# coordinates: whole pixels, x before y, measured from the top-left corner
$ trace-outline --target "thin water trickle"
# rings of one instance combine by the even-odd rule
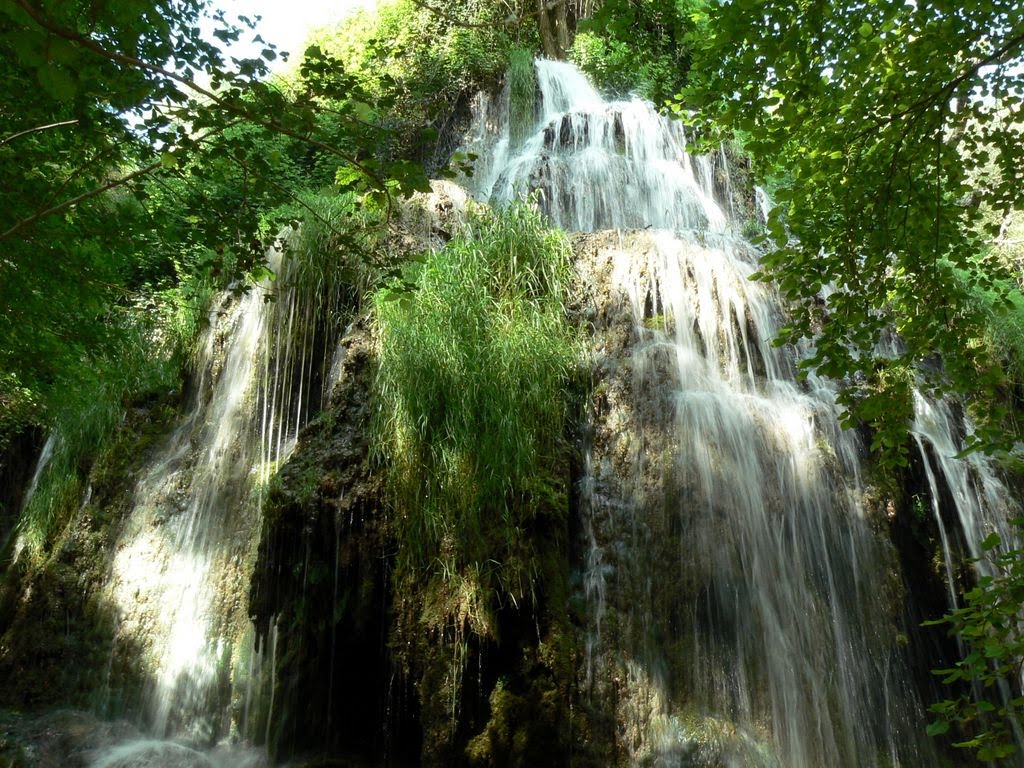
[[[24,495],[22,503],[22,512],[28,507],[38,487],[43,474],[53,456],[58,438],[57,433],[51,432],[47,437],[39,456],[29,485]]]
[[[36,461],[34,470],[21,502],[20,518],[24,519],[25,513],[38,489],[44,473],[53,457],[59,438],[58,433],[52,431],[47,437]],[[15,526],[6,535],[0,543],[0,552],[5,552],[10,544],[12,547],[10,562],[16,562],[22,552],[27,545],[26,535]]]
[[[943,495],[939,486],[940,480],[946,487],[970,557],[980,559],[984,553],[979,543],[991,533],[997,533],[1003,542],[1011,543],[1017,540],[1016,531],[1009,521],[1021,515],[1019,505],[1012,498],[996,474],[992,459],[978,450],[961,456],[967,438],[974,430],[966,416],[956,414],[959,409],[951,399],[932,399],[916,389],[914,395],[914,418],[911,431],[919,447],[931,487],[933,504],[940,527],[945,528],[936,506]],[[955,558],[944,534],[943,544],[947,568]],[[955,591],[952,573],[948,572],[951,594]],[[981,558],[978,565],[984,569],[990,567]],[[951,595],[951,606],[956,604]]]

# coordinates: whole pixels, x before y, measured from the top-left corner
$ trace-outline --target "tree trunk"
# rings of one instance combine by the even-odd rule
[[[538,28],[543,50],[545,57],[553,59],[559,58],[558,53],[557,42],[548,12],[546,0],[536,0]]]
[[[561,0],[553,10],[554,15],[553,19],[557,41],[561,54],[558,58],[564,58],[568,52],[571,46],[571,39],[567,15],[567,4],[566,0]]]
[[[567,14],[567,5],[566,0],[536,0],[538,27],[545,56],[552,59],[564,59],[571,44],[571,40]]]

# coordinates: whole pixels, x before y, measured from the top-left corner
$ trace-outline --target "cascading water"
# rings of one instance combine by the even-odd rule
[[[538,191],[540,205],[555,223],[574,231],[620,230],[578,238],[581,282],[590,293],[595,361],[595,409],[581,488],[586,559],[579,587],[588,604],[589,630],[585,676],[591,695],[614,709],[616,746],[626,761],[637,765],[834,767],[933,766],[938,761],[924,732],[927,721],[905,667],[898,556],[884,534],[884,513],[866,504],[860,469],[865,451],[855,433],[841,429],[833,385],[813,376],[799,382],[794,373],[799,351],[771,345],[783,320],[780,300],[768,286],[750,280],[758,255],[734,233],[735,218],[725,157],[690,157],[682,125],[662,118],[642,100],[605,101],[571,64],[540,60],[535,64],[540,98],[534,129],[519,146],[512,146],[507,101],[480,101],[468,149],[485,158],[474,180],[474,195],[500,203]],[[949,411],[921,399],[914,433],[921,445],[930,444],[929,478],[942,477],[957,498],[965,539],[975,541],[1005,518],[1006,494],[983,461],[959,462]],[[749,214],[764,216],[764,201],[756,199]]]
[[[915,390],[914,396],[915,416],[911,431],[921,454],[937,524],[942,538],[951,606],[955,606],[955,581],[949,569],[955,558],[939,505],[942,498],[949,498],[959,526],[958,533],[967,547],[969,556],[978,559],[979,567],[986,568],[980,542],[991,533],[997,533],[1003,542],[1011,543],[1017,540],[1017,533],[1009,522],[1020,515],[1019,507],[1010,496],[995,472],[992,460],[983,453],[973,452],[961,457],[965,438],[972,429],[970,422],[957,412],[956,404],[949,399],[933,400]]]
[[[142,676],[152,681],[144,706],[148,726],[158,737],[179,736],[204,745],[229,735],[245,735],[255,668],[254,651],[245,598],[260,530],[260,511],[263,488],[279,462],[286,458],[301,427],[324,394],[328,356],[336,334],[323,331],[324,299],[297,288],[289,261],[282,265],[282,253],[274,248],[268,254],[271,269],[279,276],[274,292],[268,282],[254,287],[239,298],[226,292],[214,306],[197,360],[197,378],[191,410],[137,483],[133,510],[117,545],[107,591],[120,616],[114,654],[143,661]]]
[[[691,157],[686,151],[687,144],[682,124],[660,119],[648,104],[639,100],[606,103],[580,72],[566,62],[540,61],[536,70],[542,98],[539,126],[520,148],[510,147],[506,105],[483,105],[481,124],[473,133],[478,142],[488,142],[488,149],[475,149],[476,154],[489,159],[473,192],[500,203],[525,196],[529,192],[540,191],[542,207],[554,223],[570,231],[648,227],[678,231],[690,230],[719,231],[725,227],[725,217],[713,198],[701,191],[712,187],[712,164],[705,158]]]
[[[1021,547],[1019,532],[1010,521],[1021,517],[1021,507],[1010,495],[998,476],[991,458],[977,451],[960,456],[974,427],[956,402],[948,398],[935,399],[914,391],[914,420],[910,430],[918,448],[928,487],[933,517],[940,536],[949,608],[959,608],[957,598],[957,578],[952,565],[966,556],[974,561],[975,572],[981,576],[998,576],[988,556]],[[990,554],[984,551],[980,543],[993,532],[1001,541]],[[1013,737],[1018,745],[1024,745],[1024,731],[1016,720],[1011,720]],[[999,682],[999,694],[1007,705],[1014,695],[1004,680]],[[1018,671],[1018,685],[1024,684],[1024,671]],[[1024,765],[1024,757],[1018,755],[1014,765]],[[950,521],[957,525],[953,531],[948,530]]]

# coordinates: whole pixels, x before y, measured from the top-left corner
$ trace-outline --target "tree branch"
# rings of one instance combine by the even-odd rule
[[[14,0],[39,26],[50,33],[74,43],[107,60],[149,72],[173,81],[208,99],[226,112],[238,116],[278,134],[285,135],[323,150],[345,161],[356,168],[366,176],[380,189],[386,191],[386,185],[377,174],[353,157],[332,146],[290,129],[272,119],[268,120],[239,107],[220,97],[214,92],[197,84],[194,80],[132,56],[104,47],[91,38],[72,31],[50,21],[27,0]]]
[[[80,121],[77,119],[62,121],[34,127],[23,130],[0,140],[0,147],[23,136],[33,133],[70,125],[76,124]]]
[[[106,184],[34,214],[18,222],[0,235],[0,241],[6,240],[32,224],[42,219],[65,210],[109,190],[125,184],[134,179],[152,172],[161,167],[162,163],[159,160],[124,177],[111,181]]]
[[[158,160],[125,176],[57,204],[41,210],[19,221],[7,230],[0,234],[0,241],[6,240],[27,227],[47,217],[63,211],[111,189],[127,184],[135,179],[148,174],[160,168],[163,164],[163,160]],[[207,140],[221,133],[228,128],[238,124],[237,120],[211,130],[196,140],[200,143]],[[59,187],[63,189],[67,184],[70,178]],[[87,164],[74,173],[76,174],[89,165]]]

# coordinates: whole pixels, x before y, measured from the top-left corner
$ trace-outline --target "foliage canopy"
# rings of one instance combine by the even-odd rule
[[[777,204],[768,226],[774,247],[763,259],[763,274],[774,279],[796,312],[786,339],[814,338],[814,352],[808,364],[835,378],[849,377],[845,399],[853,414],[875,426],[875,448],[897,463],[905,460],[905,425],[911,407],[904,383],[912,376],[964,394],[987,427],[983,444],[1008,446],[1000,399],[1007,379],[990,347],[982,343],[988,316],[971,297],[977,289],[996,294],[997,305],[1005,305],[1013,276],[992,252],[1008,217],[1024,203],[1022,125],[1024,20],[1018,2],[904,2],[900,0],[794,4],[777,0],[741,0],[709,7],[685,104],[737,131],[773,187]],[[886,342],[890,327],[899,332],[899,345]]]

